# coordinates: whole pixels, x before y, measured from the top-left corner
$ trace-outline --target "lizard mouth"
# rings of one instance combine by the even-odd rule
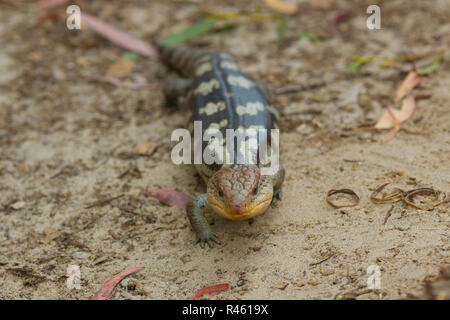
[[[268,195],[262,199],[241,210],[235,210],[225,207],[221,204],[217,202],[213,199],[208,198],[208,201],[213,210],[219,215],[225,218],[232,220],[243,220],[252,218],[261,214],[266,211],[270,204],[272,200],[272,196]]]

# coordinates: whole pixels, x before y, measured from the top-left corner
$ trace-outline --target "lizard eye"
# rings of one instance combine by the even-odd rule
[[[258,187],[255,187],[252,192],[255,196],[256,195],[258,191]]]
[[[218,194],[221,198],[223,195],[223,194],[222,190],[219,189],[218,192]]]

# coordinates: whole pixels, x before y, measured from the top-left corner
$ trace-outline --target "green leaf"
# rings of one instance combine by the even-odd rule
[[[300,38],[306,39],[310,41],[311,43],[316,45],[317,44],[319,43],[319,40],[317,36],[311,33],[310,33],[305,32],[300,34]]]
[[[124,58],[122,59],[131,60],[135,60],[140,56],[136,53],[134,52],[125,52],[122,57]]]
[[[179,32],[167,37],[162,39],[161,42],[166,45],[174,45],[185,42],[185,41],[199,37],[209,32],[215,27],[216,21],[202,20]]]
[[[353,75],[356,75],[358,71],[358,69],[360,65],[360,64],[356,62],[352,62],[349,67],[349,69]]]
[[[242,13],[234,13],[236,12],[230,13],[224,13],[220,12],[218,13],[212,13],[206,16],[206,20],[211,21],[231,21],[236,19],[242,17],[248,16],[250,14]]]
[[[440,64],[439,60],[437,60],[435,61],[429,65],[425,67],[420,69],[418,72],[419,75],[425,75],[433,72],[438,68]]]
[[[354,58],[353,56],[353,61],[349,67],[349,69],[353,75],[356,75],[358,72],[359,67],[364,64],[376,58],[374,57],[361,57],[355,56]]]
[[[280,48],[282,44],[285,36],[286,26],[286,20],[285,16],[282,16],[278,21],[277,29],[278,37],[278,45]]]
[[[216,33],[220,33],[227,32],[231,31],[237,28],[239,26],[236,24],[230,23],[225,25],[224,25],[220,27],[217,27],[212,30],[212,32]]]
[[[225,21],[234,21],[238,19],[246,18],[253,22],[258,22],[271,21],[279,19],[279,15],[275,14],[269,14],[258,12],[254,12],[240,11],[242,12],[222,13],[224,12],[211,13],[205,17],[205,20],[212,21],[218,21],[216,22]]]

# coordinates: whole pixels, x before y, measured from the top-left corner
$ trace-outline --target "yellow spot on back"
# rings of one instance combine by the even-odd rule
[[[248,79],[242,76],[234,76],[230,75],[229,77],[228,75],[227,81],[232,85],[241,87],[245,88],[249,88],[255,85],[254,84],[254,83]]]
[[[245,106],[240,105],[236,107],[236,113],[239,115],[249,114],[250,115],[256,115],[259,111],[263,111],[264,109],[264,105],[260,102],[250,102]]]
[[[196,76],[200,76],[207,72],[212,70],[212,65],[208,62],[204,62],[206,63],[203,63],[199,66],[197,67],[195,72]]]
[[[211,123],[205,131],[206,133],[210,134],[214,134],[220,131],[219,128],[220,130],[220,125],[217,123]]]
[[[220,123],[220,125],[219,123],[220,127],[226,127],[228,124],[228,120],[227,119],[223,119]]]
[[[211,56],[209,55],[205,55],[203,56],[198,59],[197,60],[198,63],[206,62],[211,60]]]
[[[217,103],[210,102],[204,107],[199,109],[199,114],[203,114],[203,113],[209,116],[217,112],[221,111],[225,109],[225,102],[221,101]]]
[[[211,79],[211,80],[204,82],[203,82],[195,89],[194,93],[197,94],[206,95],[210,93],[215,89],[219,88],[220,86],[219,82],[215,79]]]
[[[232,61],[227,60],[223,60],[222,62],[221,60],[220,66],[225,69],[237,70],[239,69],[237,64]]]

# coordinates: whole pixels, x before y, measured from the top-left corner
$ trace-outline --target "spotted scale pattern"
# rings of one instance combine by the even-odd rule
[[[193,80],[192,99],[194,110],[194,121],[201,121],[203,133],[209,133],[220,132],[225,140],[226,134],[226,129],[235,129],[248,134],[248,129],[267,129],[269,134],[271,129],[277,128],[276,122],[278,115],[276,110],[269,102],[264,94],[252,80],[240,72],[237,62],[227,53],[221,52],[212,52],[187,48],[180,48],[165,46],[157,43],[163,60],[177,71]],[[234,150],[226,150],[222,158],[231,159],[232,163],[237,163],[239,150],[235,139]],[[207,166],[207,176],[220,169],[222,165],[212,164]],[[259,146],[259,136],[246,138],[246,143]],[[203,150],[208,146],[209,141],[204,141]],[[225,145],[225,141],[221,141],[218,145]],[[270,134],[267,142],[270,144]],[[257,153],[257,147],[252,151]]]
[[[195,74],[193,91],[194,93],[194,120],[202,122],[202,130],[210,129],[219,130],[225,139],[226,136],[226,129],[255,129],[264,128],[269,130],[275,128],[274,125],[275,118],[273,112],[273,108],[252,80],[241,73],[236,63],[229,54],[222,53],[209,53],[208,58],[204,56],[195,66]],[[232,160],[236,163],[237,159],[236,154],[237,143],[235,143],[234,150],[228,151],[235,156]],[[217,170],[222,166],[211,165],[212,172]],[[208,142],[204,142],[203,148],[207,148]]]

